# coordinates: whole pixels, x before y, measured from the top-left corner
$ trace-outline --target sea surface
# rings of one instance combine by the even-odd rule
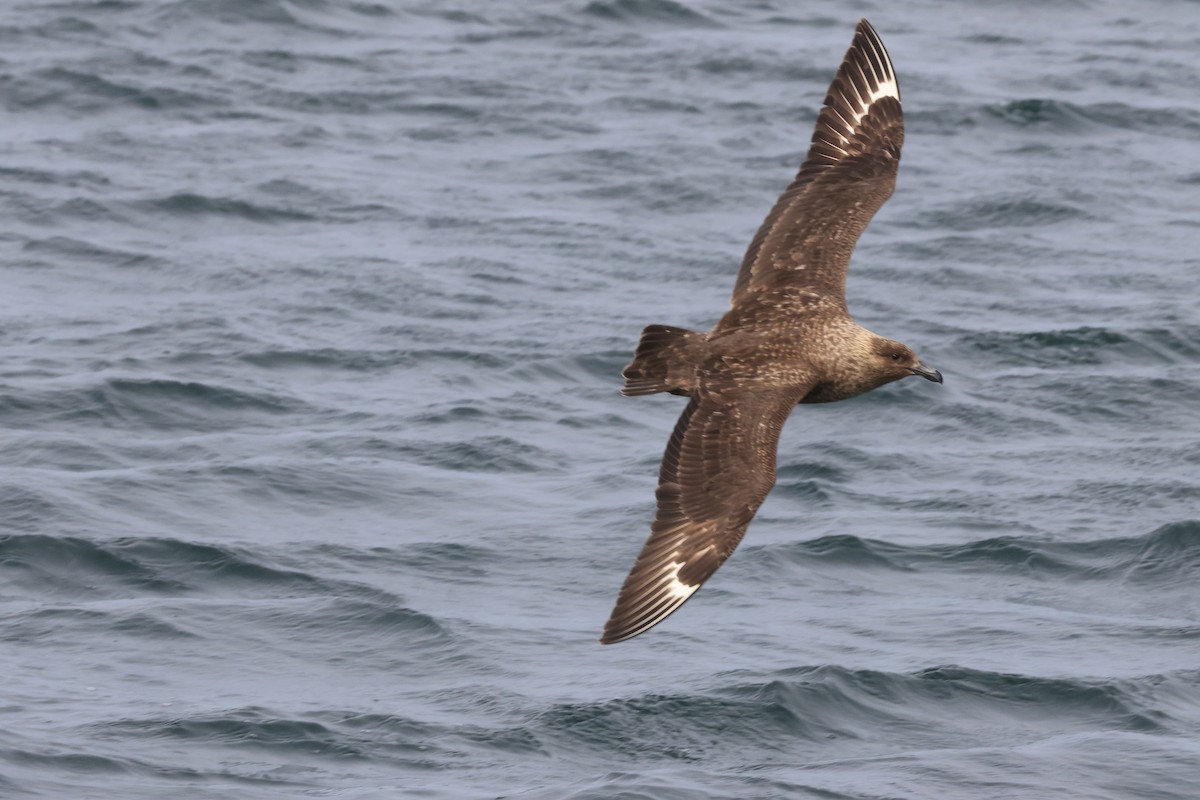
[[[520,798],[530,800],[1030,800],[1195,800],[1200,775],[1200,4],[1165,0],[935,3],[635,0],[450,2],[395,0],[12,0],[0,12],[0,798]],[[641,638],[606,648],[596,640],[649,528],[658,462],[682,398],[619,396],[620,374],[645,323],[707,328],[724,312],[744,247],[803,157],[820,102],[862,15],[889,46],[903,94],[908,134],[896,193],[860,241],[849,276],[849,307],[866,327],[908,343],[946,382],[904,381],[847,402],[797,408],[782,436],[778,484],[732,559],[681,611]]]

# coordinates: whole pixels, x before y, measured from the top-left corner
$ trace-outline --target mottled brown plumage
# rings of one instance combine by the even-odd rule
[[[667,392],[691,397],[669,440],[660,471],[656,515],[650,536],[624,584],[601,641],[613,644],[644,632],[680,607],[736,548],[752,518],[776,481],[776,450],[782,427],[795,404],[843,400],[914,373],[941,383],[941,373],[920,363],[908,347],[861,328],[848,313],[844,296],[846,272],[852,250],[869,221],[893,191],[904,133],[899,91],[889,57],[874,29],[864,18],[825,99],[805,161],[752,240],[738,275],[728,313],[706,334],[660,325],[646,327],[632,362],[623,371],[627,396]]]

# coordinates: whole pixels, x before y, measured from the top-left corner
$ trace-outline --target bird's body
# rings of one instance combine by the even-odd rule
[[[908,347],[865,330],[849,314],[845,300],[845,279],[850,255],[862,231],[893,190],[904,135],[899,90],[888,55],[873,28],[863,19],[819,116],[807,158],[752,240],[737,278],[729,312],[707,334],[653,324],[644,330],[633,360],[624,370],[624,395],[670,392],[691,398],[668,443],[659,476],[658,509],[651,533],[623,587],[601,642],[611,643],[637,636],[678,609],[731,554],[775,481],[776,450],[782,426],[796,404],[843,400],[914,373],[941,383],[941,374],[919,362]]]

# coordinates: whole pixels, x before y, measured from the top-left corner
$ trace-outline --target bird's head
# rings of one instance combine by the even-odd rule
[[[943,382],[943,377],[939,371],[921,362],[909,347],[900,342],[876,336],[872,349],[875,371],[881,379],[879,385],[913,375],[918,375],[939,384]]]

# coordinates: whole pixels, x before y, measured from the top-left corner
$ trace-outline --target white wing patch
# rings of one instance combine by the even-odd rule
[[[877,88],[868,90],[867,96],[863,96],[854,80],[845,81],[844,86],[853,93],[853,97],[847,96],[843,91],[842,96],[851,111],[852,119],[846,119],[838,115],[846,123],[848,134],[856,131],[859,123],[868,113],[872,105],[884,98],[891,97],[900,102],[899,88],[890,59],[881,45],[877,46],[868,36],[865,43],[875,55],[882,69],[876,69],[872,59],[863,56],[868,64],[865,70],[863,63],[857,59],[849,61],[846,66],[857,73],[857,77],[862,78],[862,84],[867,87],[877,84]],[[840,134],[844,142],[850,141],[846,136]]]
[[[873,104],[886,97],[891,97],[899,100],[898,84],[892,76],[885,81],[880,82],[880,86],[869,95],[855,111],[851,127],[856,128],[858,124],[866,115]]]
[[[680,560],[667,565],[662,569],[666,572],[665,591],[673,598],[681,602],[689,597],[699,588],[699,584],[693,585],[685,583],[678,578],[678,574],[685,564]]]

